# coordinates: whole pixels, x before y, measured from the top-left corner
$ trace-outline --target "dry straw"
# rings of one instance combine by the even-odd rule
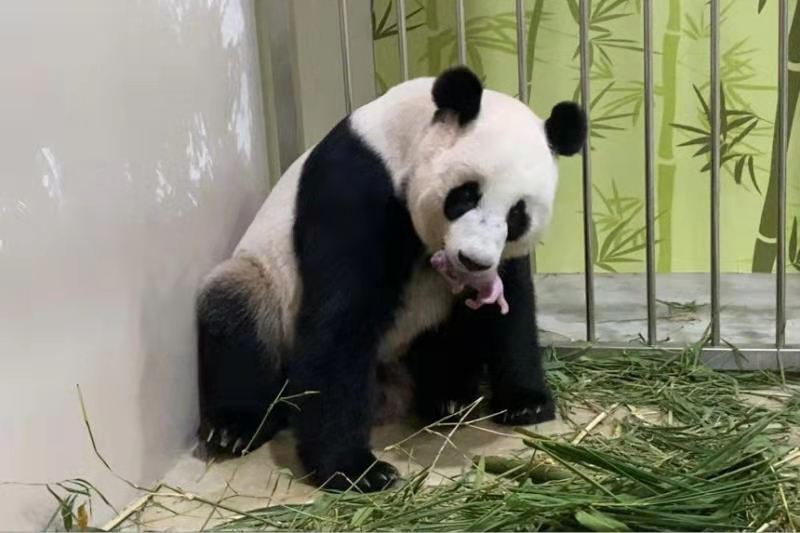
[[[800,524],[800,484],[797,430],[800,425],[800,379],[771,373],[721,373],[700,365],[698,344],[679,354],[633,351],[598,355],[581,352],[549,359],[549,380],[557,396],[561,418],[570,423],[576,408],[588,407],[599,415],[587,425],[575,425],[575,433],[564,438],[546,437],[520,428],[519,435],[528,452],[514,457],[475,457],[473,468],[450,483],[429,484],[430,467],[409,478],[398,488],[376,494],[320,493],[312,504],[278,505],[255,509],[240,509],[168,486],[142,490],[139,509],[128,508],[106,528],[132,526],[131,515],[163,496],[200,502],[212,512],[226,511],[229,521],[210,525],[217,530],[408,531],[497,530],[688,531],[722,530],[753,531],[795,530]],[[81,480],[48,486],[60,503],[51,525],[71,528],[86,527],[85,499],[97,490]],[[616,424],[611,433],[595,428],[600,424]],[[79,491],[59,494],[65,488]]]

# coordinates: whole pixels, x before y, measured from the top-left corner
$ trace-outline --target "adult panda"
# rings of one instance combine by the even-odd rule
[[[576,154],[584,143],[586,128],[583,112],[573,103],[558,103],[546,121],[539,120],[524,104],[507,95],[484,89],[478,78],[466,67],[455,67],[434,78],[423,78],[402,83],[341,121],[323,140],[292,164],[278,182],[232,255],[206,278],[198,300],[201,441],[212,456],[236,454],[264,443],[289,423],[295,432],[298,455],[315,482],[334,489],[380,490],[398,477],[397,469],[376,459],[369,446],[370,428],[381,412],[398,411],[410,390],[418,413],[435,421],[474,401],[485,368],[491,387],[490,407],[503,424],[531,424],[554,418],[554,407],[545,381],[538,344],[528,255],[550,218],[557,181],[556,156]],[[276,403],[264,421],[265,414],[279,393],[286,395],[309,393],[288,403]]]

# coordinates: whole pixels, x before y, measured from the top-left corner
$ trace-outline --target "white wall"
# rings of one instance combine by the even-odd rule
[[[68,2],[28,0],[0,2],[0,481],[43,482],[75,477],[90,479],[121,507],[131,492],[107,473],[94,456],[82,422],[75,386],[80,383],[98,444],[106,457],[121,474],[136,482],[151,483],[191,441],[196,415],[193,297],[199,278],[230,251],[265,196],[268,180],[252,0],[72,0]],[[53,502],[43,488],[0,485],[0,529],[40,527]]]

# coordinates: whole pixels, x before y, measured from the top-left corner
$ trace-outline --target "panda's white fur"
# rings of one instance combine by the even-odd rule
[[[548,224],[556,189],[557,173],[554,157],[548,145],[542,121],[515,98],[490,90],[483,90],[480,115],[464,128],[460,128],[453,117],[432,121],[436,108],[430,94],[435,78],[420,78],[400,84],[379,98],[355,111],[349,119],[355,133],[380,156],[388,169],[397,195],[404,195],[417,233],[431,253],[444,245],[451,255],[462,249],[496,268],[501,259],[527,255]],[[300,302],[302,289],[292,242],[295,202],[300,174],[311,148],[290,166],[275,186],[235,250],[234,257],[257,264],[268,284],[269,297],[256,296],[259,328],[266,342],[289,349],[293,343],[293,327]],[[420,264],[412,276],[402,296],[402,307],[380,345],[379,356],[385,360],[398,356],[419,333],[445,320],[452,306],[453,294],[438,274]],[[480,182],[483,196],[479,208],[450,223],[441,210],[448,190],[468,179]],[[525,200],[531,225],[523,238],[506,244],[506,213],[520,198]],[[242,283],[251,288],[254,295],[265,295],[264,283],[243,272],[238,274]],[[231,265],[223,264],[210,276],[231,275]]]

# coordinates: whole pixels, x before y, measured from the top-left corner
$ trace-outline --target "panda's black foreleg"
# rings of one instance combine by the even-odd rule
[[[483,307],[474,313],[479,320],[471,330],[474,336],[473,341],[476,345],[481,345],[487,361],[492,395],[491,410],[499,413],[494,421],[509,425],[527,425],[551,420],[556,416],[551,393],[546,383],[535,317],[535,301],[529,259],[525,257],[504,262],[500,274],[505,287],[505,295],[510,307],[508,315],[501,315],[495,307]]]
[[[288,377],[293,394],[314,393],[298,399],[291,423],[297,439],[298,455],[314,481],[331,489],[380,490],[393,483],[400,474],[388,463],[377,461],[371,450],[369,439],[372,422],[373,393],[379,342],[392,323],[403,289],[423,251],[407,209],[397,194],[392,178],[382,158],[355,133],[349,118],[342,121],[314,148],[303,166],[296,198],[293,240],[302,287],[301,301],[295,325],[293,354],[288,359]]]
[[[474,409],[468,410],[473,403],[480,397],[480,385],[483,368],[481,354],[472,341],[469,329],[473,321],[467,314],[474,312],[464,307],[455,308],[447,322],[434,330],[423,333],[412,344],[406,357],[406,363],[414,382],[414,404],[417,414],[426,422],[451,422],[459,420],[463,417],[470,418],[478,417],[480,406],[476,405]]]
[[[295,401],[299,409],[292,412],[292,426],[298,442],[297,449],[301,461],[315,483],[331,490],[346,490],[352,488],[364,492],[381,490],[392,484],[400,475],[393,466],[377,460],[369,447],[375,375],[377,332],[382,328],[377,318],[386,313],[371,307],[371,303],[381,304],[381,299],[367,293],[360,279],[348,284],[346,273],[327,289],[305,290],[297,327],[295,355],[289,361],[288,371],[292,395],[303,395]]]

